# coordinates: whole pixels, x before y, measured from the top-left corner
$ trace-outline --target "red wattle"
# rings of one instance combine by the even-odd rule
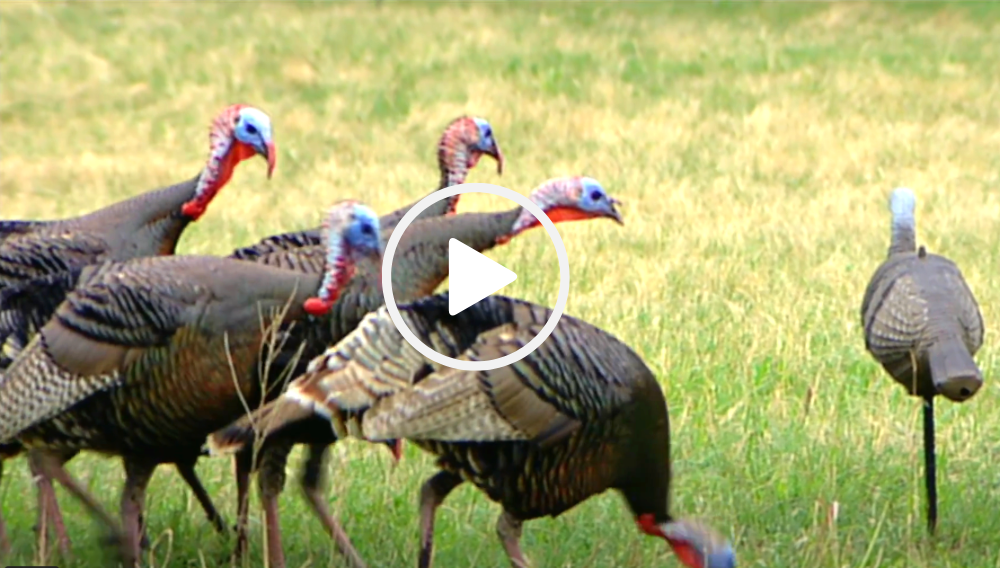
[[[182,205],[181,211],[184,215],[189,217],[196,222],[205,211],[205,207],[195,201],[190,201]]]
[[[655,536],[665,537],[663,532],[655,521],[654,515],[647,513],[639,515],[636,519],[636,523],[639,529],[640,530],[648,535]]]
[[[332,302],[325,301],[317,297],[313,297],[306,300],[303,305],[305,311],[311,315],[316,316],[323,316],[329,311],[332,306]]]

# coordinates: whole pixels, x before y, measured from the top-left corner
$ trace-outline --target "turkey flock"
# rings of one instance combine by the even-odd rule
[[[429,361],[404,340],[384,308],[381,271],[384,244],[412,204],[380,216],[369,205],[350,199],[336,202],[314,228],[270,236],[223,257],[173,254],[186,226],[202,218],[239,163],[261,155],[270,178],[278,159],[269,116],[253,106],[232,105],[211,122],[208,160],[196,177],[71,219],[0,220],[0,475],[6,461],[24,453],[36,484],[38,549],[43,556],[52,545],[66,558],[71,546],[52,482],[76,497],[110,535],[118,561],[128,568],[139,565],[147,545],[146,488],[157,465],[174,464],[218,533],[229,529],[194,469],[200,457],[232,456],[237,490],[235,559],[247,554],[250,479],[255,473],[264,514],[267,566],[285,568],[277,502],[285,484],[286,461],[295,444],[308,446],[300,481],[306,500],[349,566],[367,565],[325,502],[323,484],[329,448],[340,438],[355,437],[388,449],[397,462],[406,441],[435,456],[437,471],[423,483],[419,497],[419,568],[432,566],[435,512],[453,489],[468,481],[502,507],[495,529],[513,568],[530,566],[519,544],[524,521],[561,514],[590,497],[614,488],[622,495],[640,532],[664,539],[682,564],[691,568],[735,568],[735,552],[726,538],[698,520],[674,516],[670,506],[671,461],[668,410],[660,383],[634,349],[603,330],[567,314],[540,348],[514,364],[490,371],[461,371]],[[866,348],[892,378],[924,402],[929,530],[937,521],[933,418],[934,396],[966,402],[980,389],[984,377],[972,358],[983,343],[984,324],[976,301],[955,263],[916,246],[914,192],[900,187],[890,194],[891,244],[867,288],[860,309]],[[452,237],[483,253],[540,224],[522,207],[491,213],[456,213],[458,195],[427,207],[402,235],[390,276],[401,317],[420,340],[444,355],[475,362],[513,354],[539,333],[552,311],[547,307],[497,294],[450,316],[447,293],[434,292],[448,276],[448,243]],[[438,145],[439,189],[461,184],[483,156],[491,157],[501,174],[506,163],[490,123],[481,117],[461,116],[447,125]],[[624,225],[618,202],[593,177],[573,176],[543,181],[528,197],[555,222],[607,219]],[[121,457],[125,478],[118,519],[64,468],[83,450]],[[0,561],[9,547],[0,515]]]

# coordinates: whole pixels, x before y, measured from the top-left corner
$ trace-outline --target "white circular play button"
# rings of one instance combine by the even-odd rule
[[[382,273],[382,285],[386,308],[392,321],[405,340],[425,357],[441,365],[465,371],[489,371],[520,361],[543,343],[554,330],[565,309],[570,283],[567,252],[555,225],[543,210],[525,196],[504,187],[486,183],[466,183],[438,190],[419,201],[402,217],[389,239],[383,256]],[[395,303],[391,284],[392,260],[405,229],[429,206],[443,199],[464,193],[485,193],[507,198],[519,204],[537,218],[552,240],[556,250],[560,272],[560,283],[557,300],[549,319],[538,334],[525,345],[513,353],[489,361],[473,361],[461,360],[438,353],[421,341],[404,322]],[[457,240],[449,239],[449,314],[455,315],[514,281],[516,274]]]

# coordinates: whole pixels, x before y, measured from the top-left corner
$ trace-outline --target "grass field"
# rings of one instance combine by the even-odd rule
[[[437,185],[434,145],[443,125],[462,112],[489,118],[509,162],[501,178],[486,160],[468,181],[497,183],[525,193],[548,177],[588,174],[625,202],[626,227],[604,221],[561,225],[573,273],[568,311],[614,333],[636,349],[661,378],[671,411],[675,473],[673,510],[702,517],[733,539],[741,567],[1000,568],[1000,355],[996,349],[1000,318],[1000,105],[1000,11],[985,3],[956,5],[823,4],[481,4],[103,3],[0,3],[0,218],[49,218],[77,215],[142,191],[190,178],[204,162],[209,118],[233,101],[257,104],[273,117],[279,154],[276,176],[267,182],[263,160],[249,161],[182,240],[181,252],[220,254],[269,234],[317,225],[322,209],[339,198],[358,197],[384,213],[425,194]],[[970,403],[937,405],[941,518],[937,539],[925,537],[920,403],[894,384],[864,351],[858,313],[863,290],[889,244],[887,193],[900,184],[918,193],[918,240],[957,261],[981,304],[988,336],[978,358],[988,382]],[[371,567],[412,566],[417,561],[417,488],[434,470],[430,459],[411,446],[396,470],[385,451],[349,441],[334,448],[329,499]],[[638,534],[621,498],[609,492],[559,517],[526,524],[523,547],[536,568],[680,566],[664,544]],[[233,543],[215,535],[175,471],[164,467],[150,485],[151,566],[220,566]],[[498,507],[467,485],[452,495],[438,514],[436,566],[507,566],[493,529]],[[535,231],[490,254],[523,276],[504,293],[552,304],[558,284],[554,253],[543,231]],[[281,505],[290,567],[337,565],[338,557],[291,480]],[[9,462],[0,497],[13,539],[15,565],[33,560],[34,495],[24,459]],[[123,473],[116,460],[81,456],[69,468],[115,511]],[[69,566],[105,566],[95,527],[76,502],[60,492],[77,553]],[[236,513],[229,460],[203,459],[198,470],[229,521]],[[469,195],[459,210],[493,209],[510,204]],[[251,566],[263,562],[257,501]]]

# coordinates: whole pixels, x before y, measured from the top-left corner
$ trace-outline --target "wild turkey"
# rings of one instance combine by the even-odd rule
[[[421,543],[419,567],[430,567],[435,510],[462,481],[470,481],[503,507],[496,529],[513,567],[527,567],[519,542],[522,522],[545,516],[557,516],[592,496],[614,488],[623,494],[642,532],[666,539],[686,566],[702,568],[734,568],[735,556],[724,538],[700,523],[673,518],[669,509],[671,470],[667,406],[656,378],[635,352],[613,336],[581,320],[564,315],[550,337],[539,348],[517,363],[491,371],[467,372],[440,366],[425,358],[404,341],[384,307],[365,317],[358,328],[309,364],[307,372],[290,383],[285,393],[258,413],[260,435],[268,436],[321,419],[330,422],[337,437],[354,436],[373,441],[406,439],[438,457],[439,472],[424,483],[420,495]],[[404,321],[420,340],[440,353],[464,360],[491,360],[515,352],[540,332],[552,311],[544,307],[501,296],[491,296],[454,316],[449,316],[447,293],[399,306]],[[250,438],[213,435],[208,442],[215,453],[238,450]]]
[[[502,175],[504,158],[489,122],[480,117],[460,116],[447,125],[438,144],[438,163],[441,175],[439,189],[463,184],[470,170],[476,166],[482,155],[489,155],[497,161],[497,172]],[[270,236],[254,244],[234,251],[231,257],[253,261],[266,256],[265,263],[273,264],[278,257],[287,253],[282,266],[295,267],[295,258],[301,254],[295,251],[301,247],[321,247],[319,227],[309,230],[289,232]],[[454,196],[435,203],[417,217],[422,220],[454,213],[460,196]],[[416,202],[380,217],[380,224],[382,232],[389,235],[404,215]]]
[[[502,213],[467,213],[416,221],[408,227],[399,244],[392,267],[392,279],[395,298],[400,303],[431,295],[448,275],[448,241],[455,237],[479,252],[486,251],[537,225],[537,220],[527,211],[518,207]],[[309,444],[309,450],[301,482],[307,501],[341,551],[362,567],[360,558],[340,524],[328,511],[322,489],[322,476],[329,446],[337,441],[332,431],[320,423],[287,431],[258,448],[250,447],[236,457],[243,469],[254,462],[252,455],[257,449],[259,466],[258,482],[266,519],[270,567],[281,568],[285,565],[279,527],[277,502],[284,485],[287,456],[295,444]],[[352,331],[366,314],[383,305],[380,265],[359,264],[358,274],[347,284],[328,314],[329,325],[300,327],[293,331],[310,334],[285,343],[291,347],[307,344],[295,374],[303,372],[308,361]],[[574,176],[549,180],[533,190],[529,197],[556,222],[593,218],[609,218],[622,225],[622,218],[616,207],[617,203],[594,178]],[[291,252],[279,251],[255,257],[257,261],[314,272],[322,264],[322,253],[314,248],[301,247]],[[226,437],[228,432],[252,434],[253,418],[245,417],[218,435]],[[238,552],[247,543],[245,499],[241,499]],[[383,229],[382,238],[387,239],[391,231]]]
[[[333,207],[323,231],[329,258],[326,274],[307,274],[230,259],[202,256],[149,258],[85,267],[79,283],[8,370],[0,384],[0,443],[16,438],[35,456],[49,477],[61,482],[121,538],[125,564],[130,567],[138,557],[139,516],[147,483],[156,465],[196,459],[207,435],[243,414],[244,402],[252,404],[263,395],[256,373],[270,326],[285,326],[311,315],[321,315],[351,275],[356,259],[379,255],[381,247],[377,217],[368,208],[350,200]],[[122,499],[123,531],[65,471],[57,452],[86,449],[122,456],[127,476]]]
[[[120,261],[147,256],[173,254],[180,236],[189,223],[199,219],[215,196],[229,181],[238,163],[259,154],[268,160],[268,178],[272,175],[276,160],[270,117],[257,108],[239,104],[230,106],[214,119],[209,133],[210,151],[205,168],[190,180],[165,188],[148,192],[79,217],[49,221],[0,221],[0,302],[0,340],[12,336],[23,345],[27,342],[29,331],[44,324],[70,288],[62,283],[73,269],[108,260]],[[28,293],[40,286],[44,288],[44,295]]]
[[[916,200],[911,189],[897,188],[891,193],[892,235],[887,258],[877,269],[867,287],[861,309],[866,348],[891,376],[910,394],[924,399],[924,430],[926,485],[928,497],[928,529],[933,534],[937,521],[937,507],[934,436],[933,397],[940,394],[955,402],[963,402],[971,398],[981,387],[984,378],[973,357],[983,343],[984,325],[977,302],[955,263],[945,257],[927,253],[924,246],[917,248],[914,217]]]
[[[268,162],[267,176],[271,178],[276,160],[271,121],[267,114],[254,107],[237,104],[226,108],[213,120],[209,135],[210,148],[206,165],[197,176],[179,184],[145,193],[76,218],[47,221],[0,221],[0,344],[12,354],[16,353],[51,316],[73,285],[75,276],[83,266],[104,261],[122,261],[138,257],[173,254],[180,236],[189,223],[199,219],[217,193],[227,184],[238,163],[260,153]],[[68,552],[69,539],[62,527],[62,518],[49,480],[41,477],[38,487],[40,505],[45,504],[47,513],[39,512],[39,538],[44,540],[46,519],[51,520],[61,549]],[[189,483],[217,530],[225,530],[221,519],[198,480],[191,464],[176,464],[185,480]],[[14,443],[6,453],[8,457],[19,453]],[[0,368],[6,368],[12,359],[0,362]],[[39,479],[39,472],[33,467],[34,476]],[[72,452],[63,457],[70,460]]]

